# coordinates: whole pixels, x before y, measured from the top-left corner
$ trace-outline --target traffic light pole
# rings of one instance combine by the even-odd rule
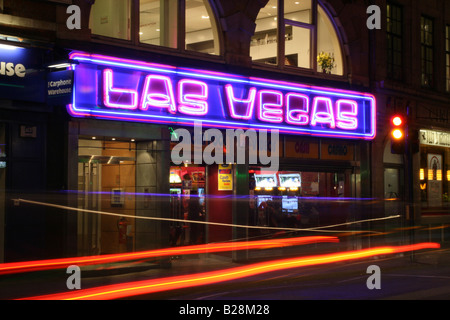
[[[409,226],[409,232],[410,244],[414,244],[415,240],[415,216],[414,193],[414,183],[413,160],[412,144],[411,140],[412,134],[410,131],[411,116],[410,111],[411,111],[409,105],[407,108],[407,117],[408,119],[406,129],[405,147],[404,160],[406,172],[405,176],[406,180],[406,203],[405,210],[406,218],[408,222]],[[411,251],[410,257],[411,261],[415,261],[415,256],[414,251]]]

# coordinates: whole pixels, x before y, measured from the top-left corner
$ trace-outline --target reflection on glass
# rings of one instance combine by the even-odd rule
[[[294,66],[304,68],[311,68],[311,62],[310,58],[311,50],[310,46],[311,40],[311,33],[310,29],[286,25],[285,52],[285,65]]]
[[[174,48],[178,48],[178,38],[181,27],[178,11],[178,0],[140,0],[140,25],[139,34],[141,43],[156,45]],[[185,0],[185,49],[187,50],[212,54],[219,54],[220,52],[216,34],[213,27],[213,16],[207,2],[203,0]]]
[[[131,22],[130,24],[131,0],[98,0],[92,5],[90,19],[90,27],[93,34],[119,39],[130,40],[130,30]]]
[[[212,22],[212,13],[207,6],[207,2],[203,0],[186,0],[186,24],[185,45],[187,50],[212,54],[219,54],[218,44],[216,42],[216,38],[213,31]]]
[[[285,0],[284,3],[284,18],[294,21],[299,22],[310,24],[312,23],[312,19],[311,0]]]
[[[253,60],[253,61],[268,64],[277,64],[277,0],[270,0],[265,7],[261,9],[257,17],[255,33],[251,41],[250,54]]]
[[[178,24],[177,9],[178,7],[177,0],[140,0],[140,20],[139,37],[141,43],[164,46],[173,48],[177,48],[177,32]]]

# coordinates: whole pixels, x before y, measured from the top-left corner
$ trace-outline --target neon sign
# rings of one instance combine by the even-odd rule
[[[374,139],[376,130],[376,102],[374,96],[370,94],[304,85],[300,84],[200,70],[184,68],[84,53],[72,53],[70,59],[77,60],[78,64],[74,67],[75,77],[73,103],[67,107],[71,115],[77,117],[90,117],[117,120],[193,126],[197,121],[208,127],[243,129],[276,129],[284,133],[359,139]]]

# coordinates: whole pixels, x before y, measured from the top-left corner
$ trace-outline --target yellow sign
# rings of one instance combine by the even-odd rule
[[[229,191],[233,190],[233,174],[232,165],[230,164],[223,164],[218,166],[218,190],[221,191]]]

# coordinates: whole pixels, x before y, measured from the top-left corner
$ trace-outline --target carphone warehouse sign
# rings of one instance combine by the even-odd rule
[[[74,90],[72,104],[68,105],[69,113],[76,117],[90,117],[117,120],[172,124],[190,126],[199,121],[206,127],[242,129],[277,129],[283,133],[318,136],[360,139],[374,139],[376,130],[376,101],[372,94],[310,86],[302,84],[228,74],[211,71],[185,68],[85,53],[71,53],[70,58],[79,62],[74,67]]]

